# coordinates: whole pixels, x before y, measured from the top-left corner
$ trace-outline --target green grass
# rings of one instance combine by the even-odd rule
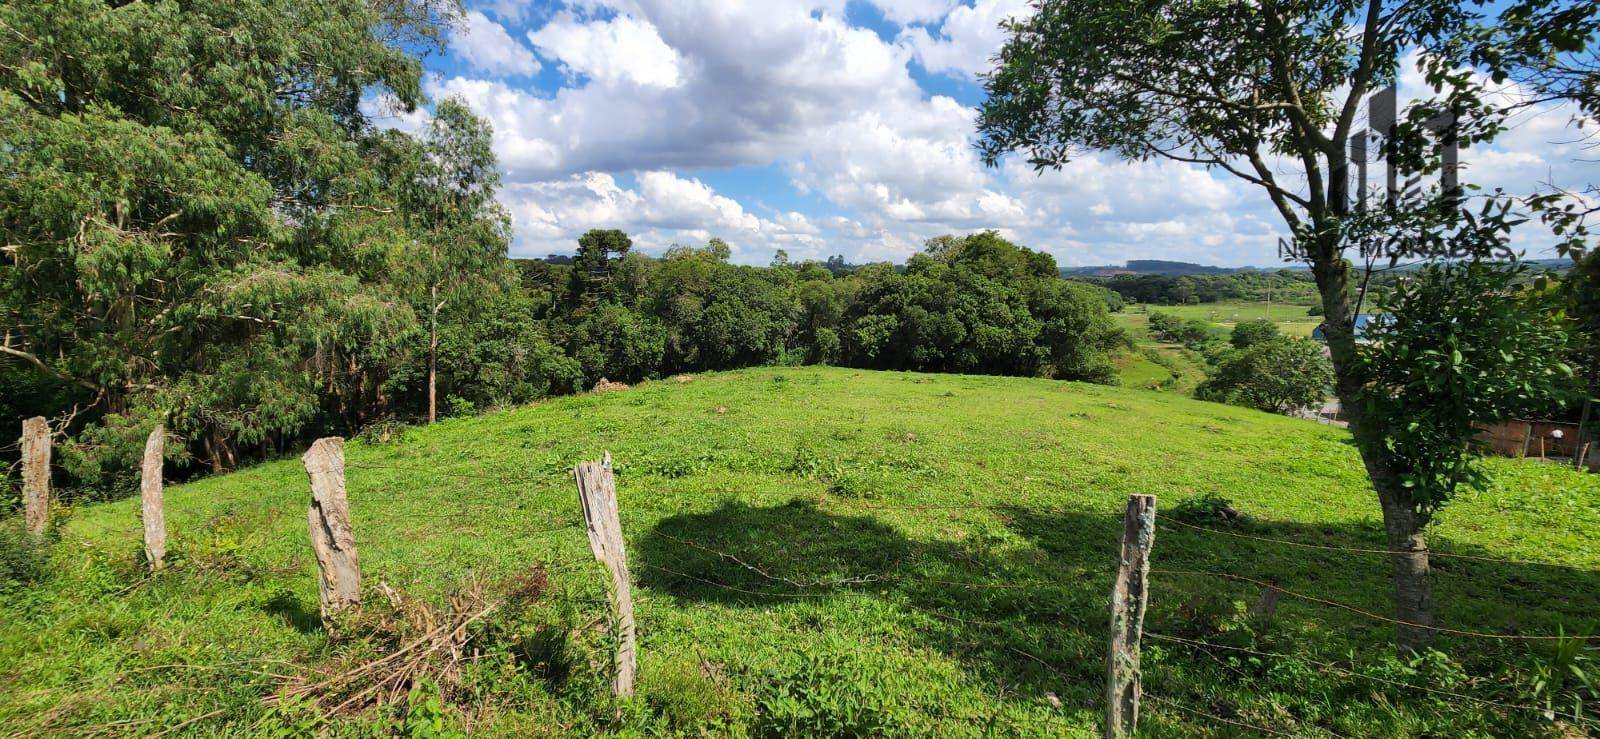
[[[1124,387],[1147,390],[1174,391],[1188,396],[1205,377],[1205,364],[1203,358],[1180,345],[1140,339],[1132,351],[1122,351],[1114,360],[1121,383]]]
[[[1174,391],[1188,395],[1206,377],[1206,364],[1202,358],[1178,344],[1158,341],[1151,337],[1148,328],[1149,313],[1155,311],[1176,315],[1184,319],[1201,319],[1230,330],[1240,321],[1266,317],[1274,321],[1285,334],[1308,337],[1321,322],[1319,317],[1308,315],[1309,306],[1242,302],[1167,306],[1136,304],[1112,315],[1113,320],[1133,337],[1135,345],[1134,351],[1121,353],[1115,360],[1119,378],[1125,387]],[[1152,351],[1162,360],[1153,362]]]
[[[1099,718],[1109,592],[1127,495],[1155,493],[1164,511],[1202,496],[1224,496],[1251,519],[1247,534],[1339,547],[1382,548],[1378,510],[1342,429],[1159,393],[1027,379],[782,367],[647,383],[625,392],[580,396],[409,431],[393,442],[349,445],[349,491],[369,604],[381,582],[438,604],[472,575],[498,581],[547,562],[554,583],[542,600],[498,613],[473,632],[476,649],[442,711],[445,724],[484,735],[651,734],[868,734],[934,736],[1092,736]],[[356,631],[332,640],[317,622],[315,570],[306,536],[307,482],[292,458],[168,489],[173,566],[141,580],[136,500],[84,506],[72,511],[53,550],[54,579],[0,592],[0,723],[17,734],[145,734],[176,725],[195,735],[400,732],[392,713],[376,710],[326,717],[304,704],[264,708],[284,677],[304,677],[371,650]],[[1507,702],[1528,703],[1534,653],[1522,642],[1442,637],[1444,655],[1409,666],[1391,658],[1389,625],[1343,610],[1286,596],[1268,625],[1241,614],[1261,593],[1254,585],[1159,570],[1231,572],[1382,613],[1389,612],[1388,565],[1382,556],[1317,550],[1165,527],[1154,541],[1149,632],[1311,658],[1370,675]],[[1545,635],[1584,629],[1600,608],[1600,479],[1530,462],[1490,460],[1493,489],[1464,495],[1443,512],[1432,537],[1439,550],[1524,561],[1437,560],[1438,622],[1466,630]],[[1152,736],[1234,736],[1250,732],[1202,714],[1304,736],[1557,736],[1564,730],[1537,715],[1388,686],[1322,669],[1302,659],[1256,658],[1147,639],[1143,664],[1148,695],[1140,726]],[[603,582],[579,528],[571,465],[613,453],[642,636],[639,697],[619,710],[607,700],[603,633]]]
[[[1124,310],[1123,325],[1142,329],[1146,325],[1148,312],[1157,311],[1172,314],[1185,319],[1201,319],[1230,328],[1240,321],[1263,318],[1272,319],[1285,334],[1308,337],[1321,322],[1320,317],[1308,315],[1309,306],[1275,303],[1269,306],[1264,302],[1225,302],[1219,303],[1168,306],[1152,305],[1131,306]]]

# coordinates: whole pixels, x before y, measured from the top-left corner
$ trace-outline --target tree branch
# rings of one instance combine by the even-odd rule
[[[50,366],[33,354],[9,346],[9,333],[6,344],[0,345],[0,353],[20,359],[31,364],[40,370],[63,381],[70,382],[86,389],[99,393],[104,392],[104,388],[87,380],[67,374]]]

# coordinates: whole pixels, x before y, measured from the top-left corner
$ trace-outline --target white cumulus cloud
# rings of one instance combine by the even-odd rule
[[[508,76],[529,76],[539,73],[541,66],[532,51],[512,37],[502,26],[479,11],[473,10],[466,13],[462,23],[450,31],[450,48],[476,70],[493,75]]]

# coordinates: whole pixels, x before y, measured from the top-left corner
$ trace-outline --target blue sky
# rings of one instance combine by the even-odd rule
[[[1048,251],[1066,266],[1155,258],[1229,265],[1272,265],[1282,227],[1260,192],[1221,173],[1169,163],[1124,163],[1105,156],[1087,157],[1041,176],[1016,160],[985,168],[972,148],[974,107],[983,99],[978,77],[1003,39],[998,23],[1028,10],[1025,0],[573,0],[562,1],[467,0],[467,12],[443,54],[428,56],[426,89],[431,97],[458,96],[491,122],[506,184],[501,198],[513,217],[515,256],[572,252],[578,235],[591,228],[624,228],[646,252],[723,237],[740,263],[767,263],[779,248],[795,259],[905,260],[930,236],[994,228],[1023,244]],[[1493,148],[1467,153],[1468,179],[1522,189],[1552,178],[1569,185],[1588,176],[1562,110],[1531,116]],[[389,117],[389,125],[415,129],[427,116],[426,111]]]

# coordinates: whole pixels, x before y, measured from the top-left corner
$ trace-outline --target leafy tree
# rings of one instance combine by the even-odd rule
[[[1176,340],[1176,335],[1182,324],[1182,320],[1175,315],[1158,311],[1152,311],[1148,317],[1148,328],[1158,336],[1166,337],[1171,340]]]
[[[1054,279],[1042,279],[1033,283],[1028,302],[1031,315],[1040,322],[1040,332],[1036,342],[1041,348],[1045,364],[1041,373],[1051,376],[1113,385],[1119,382],[1116,371],[1110,360],[1110,350],[1128,346],[1129,342],[1122,330],[1116,327],[1104,306],[1102,292],[1080,283]]]
[[[439,347],[440,365],[446,368],[444,394],[464,399],[479,407],[492,407],[527,402],[549,394],[570,393],[583,388],[583,370],[579,363],[551,341],[543,322],[538,317],[540,297],[510,286],[498,286],[472,297],[475,309],[469,320],[447,321],[441,324]]]
[[[505,260],[510,234],[509,218],[496,200],[500,180],[488,125],[457,99],[448,99],[437,105],[418,152],[414,171],[401,181],[401,208],[415,238],[396,254],[393,268],[403,284],[410,283],[418,313],[427,316],[427,418],[431,422],[437,419],[438,362],[441,312],[453,303],[462,303],[497,280],[510,276]]]
[[[56,413],[90,444],[114,430],[133,436],[160,418],[218,469],[232,465],[241,447],[262,450],[318,421],[330,396],[352,397],[370,376],[362,360],[401,346],[416,322],[385,285],[364,280],[359,267],[400,230],[389,201],[370,176],[375,133],[360,108],[362,97],[379,93],[408,108],[420,100],[420,64],[411,52],[440,40],[435,6],[398,1],[119,3],[68,0],[0,5],[0,126],[7,134],[0,152],[0,309],[9,328],[2,352],[19,365],[75,395]],[[129,460],[102,459],[101,469],[122,471]]]
[[[1363,393],[1372,414],[1383,422],[1385,458],[1423,517],[1430,517],[1464,485],[1478,486],[1484,482],[1473,453],[1481,426],[1545,408],[1572,388],[1573,372],[1563,361],[1567,340],[1559,298],[1546,289],[1519,290],[1514,283],[1525,269],[1475,261],[1426,266],[1415,277],[1401,281],[1382,307],[1387,316],[1367,330],[1372,342],[1363,357],[1371,383]]]
[[[1244,349],[1258,343],[1276,338],[1280,335],[1280,331],[1276,323],[1267,318],[1244,320],[1236,324],[1231,333],[1229,341],[1232,346],[1239,349]]]
[[[1593,251],[1576,263],[1563,284],[1568,304],[1567,310],[1572,319],[1575,332],[1572,351],[1573,363],[1583,377],[1590,397],[1600,396],[1600,251]]]
[[[1350,142],[1366,95],[1396,78],[1402,52],[1421,47],[1421,70],[1438,94],[1409,109],[1383,151],[1389,163],[1410,171],[1428,171],[1426,122],[1449,110],[1457,116],[1449,136],[1468,145],[1494,139],[1510,110],[1495,104],[1481,77],[1458,71],[1467,66],[1487,73],[1492,83],[1561,54],[1579,53],[1592,46],[1600,5],[1556,0],[1513,0],[1490,16],[1483,5],[1452,0],[1400,0],[1209,3],[1169,0],[1141,3],[1040,0],[1032,17],[1009,25],[1010,39],[996,58],[979,120],[980,148],[989,163],[1020,150],[1036,168],[1059,167],[1082,150],[1108,150],[1130,159],[1156,158],[1204,165],[1258,186],[1284,220],[1316,278],[1336,380],[1335,386],[1383,512],[1396,585],[1397,616],[1408,625],[1397,630],[1401,652],[1422,648],[1433,638],[1423,514],[1388,449],[1393,436],[1360,402],[1367,381],[1353,333],[1352,267],[1343,252],[1365,235],[1396,235],[1433,218],[1421,232],[1453,246],[1504,247],[1503,231],[1518,220],[1503,200],[1470,219],[1456,207],[1455,193],[1444,193],[1441,203],[1396,214],[1374,209],[1389,224],[1361,234],[1351,192]],[[1550,199],[1525,202],[1548,219]],[[1298,171],[1285,174],[1279,161],[1298,163]]]
[[[1333,370],[1320,345],[1307,339],[1274,334],[1229,352],[1222,357],[1216,370],[1196,388],[1196,398],[1247,406],[1275,413],[1287,413],[1324,404],[1332,390]]]
[[[784,356],[795,329],[795,305],[784,270],[736,266],[726,263],[730,249],[725,242],[713,238],[704,249],[674,246],[656,266],[649,280],[647,310],[661,320],[667,336],[664,372],[720,369],[773,362]]]
[[[626,257],[632,248],[632,240],[622,231],[613,229],[605,230],[595,229],[587,232],[580,237],[578,250],[571,277],[572,304],[576,307],[590,305],[599,300],[614,296],[607,292],[616,262]]]
[[[581,365],[586,386],[602,378],[633,383],[659,373],[665,353],[666,332],[658,321],[624,306],[613,303],[604,303],[583,315],[568,329],[567,350]]]
[[[1060,280],[1054,260],[1047,254],[1018,247],[991,231],[961,237],[949,236],[929,240],[927,252],[910,258],[903,273],[884,265],[869,265],[851,274],[856,286],[842,318],[841,361],[850,365],[876,368],[1048,376],[1106,382],[1115,381],[1106,353],[1124,339],[1111,322],[1104,302],[1089,286]]]

